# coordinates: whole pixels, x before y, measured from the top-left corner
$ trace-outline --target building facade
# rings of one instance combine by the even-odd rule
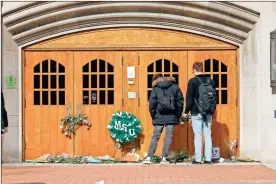
[[[238,140],[237,155],[265,162],[276,161],[275,106],[275,89],[270,87],[270,33],[276,29],[276,3],[272,2],[183,2],[4,2],[2,9],[2,84],[9,120],[8,132],[2,142],[2,158],[4,162],[18,162],[36,158],[46,153],[52,154],[65,152],[71,155],[90,154],[95,156],[107,154],[120,157],[106,128],[113,112],[120,110],[131,112],[141,119],[143,130],[142,136],[131,144],[125,146],[125,150],[134,148],[142,156],[147,150],[152,132],[152,127],[148,109],[147,100],[151,90],[151,77],[155,72],[175,77],[182,90],[186,92],[188,79],[192,77],[191,67],[194,61],[204,61],[204,70],[217,83],[218,101],[217,116],[213,123],[213,145],[220,147],[222,157],[229,157],[225,142]],[[59,129],[60,119],[69,113],[75,114],[79,112],[85,112],[92,123],[91,131],[81,128],[73,139],[66,138]],[[193,137],[190,125],[186,124],[176,127],[172,151],[185,150],[193,153]],[[11,78],[16,79],[16,86],[11,87],[8,83]],[[127,75],[132,68],[135,72],[134,78]]]

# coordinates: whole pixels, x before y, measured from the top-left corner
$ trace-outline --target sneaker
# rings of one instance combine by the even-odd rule
[[[147,157],[143,162],[143,164],[151,164],[151,157]]]
[[[192,164],[199,164],[200,166],[201,162],[198,162],[194,160],[193,159]]]
[[[213,163],[210,161],[205,161],[205,164],[210,165]]]
[[[169,164],[171,163],[165,158],[167,157],[163,157],[161,161],[161,163],[162,165]]]

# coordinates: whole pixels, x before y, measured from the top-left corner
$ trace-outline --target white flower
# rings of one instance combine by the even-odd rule
[[[61,129],[64,127],[61,125],[60,128]]]
[[[110,129],[113,127],[110,125],[108,125],[107,128]]]

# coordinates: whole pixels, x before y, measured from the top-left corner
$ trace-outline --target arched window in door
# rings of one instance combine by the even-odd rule
[[[82,76],[83,96],[83,104],[86,105],[90,105],[88,104],[95,105],[110,105],[114,104],[114,67],[109,63],[101,59],[95,59],[83,66]]]
[[[33,78],[34,84],[33,83],[34,92],[34,105],[65,105],[65,67],[61,64],[53,60],[49,59],[50,60],[45,60],[38,64],[34,67],[34,76],[33,74],[34,80]]]
[[[218,60],[214,59],[208,59],[204,61],[204,72],[205,74],[209,74],[210,78],[212,78],[216,84],[217,98],[217,104],[228,104],[228,73],[227,66],[222,62]]]
[[[167,59],[159,59],[157,60],[149,65],[148,64],[147,71],[147,87],[148,99],[149,99],[152,89],[152,78],[154,74],[161,73],[165,76],[168,77],[170,76],[175,78],[178,85],[179,81],[179,70],[177,65],[173,62]]]

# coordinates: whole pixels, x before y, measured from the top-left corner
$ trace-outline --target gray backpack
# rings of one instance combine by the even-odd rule
[[[204,84],[203,82],[199,77],[195,77],[199,80],[200,84],[198,89],[199,91],[199,97],[198,101],[195,99],[194,99],[200,113],[205,119],[207,115],[213,115],[214,111],[215,113],[216,105],[217,101],[216,90],[211,84],[211,82],[210,78],[207,78],[206,82]]]

